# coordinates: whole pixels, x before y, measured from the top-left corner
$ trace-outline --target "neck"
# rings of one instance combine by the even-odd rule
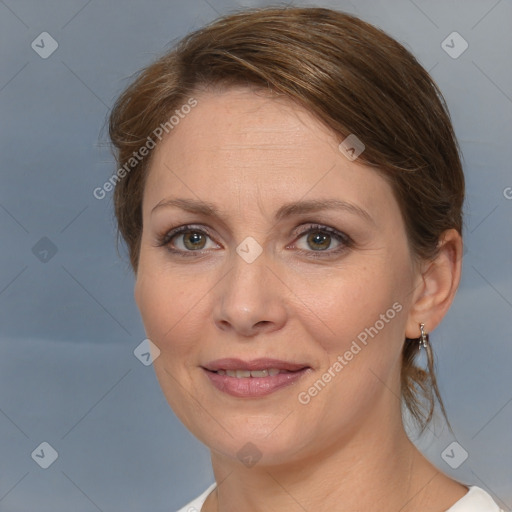
[[[231,512],[244,510],[252,512],[322,510],[333,510],[341,512],[357,510],[374,510],[377,504],[381,512],[412,512],[420,509],[425,512],[439,512],[447,509],[465,494],[467,489],[447,477],[430,464],[409,440],[401,423],[391,429],[374,422],[367,422],[372,428],[360,428],[349,440],[339,444],[332,443],[319,452],[288,464],[278,465],[256,465],[250,468],[245,467],[237,461],[212,453],[212,463],[218,489],[210,495],[202,511]]]

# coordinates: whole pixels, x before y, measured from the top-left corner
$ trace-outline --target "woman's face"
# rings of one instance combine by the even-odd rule
[[[194,434],[220,456],[240,458],[248,454],[270,464],[317,454],[351,438],[383,435],[400,423],[400,364],[406,324],[417,278],[400,211],[389,184],[374,170],[348,158],[338,148],[339,141],[309,113],[285,100],[241,88],[197,94],[197,105],[155,149],[143,198],[143,231],[135,293],[147,334],[161,352],[153,363],[160,385],[174,412]]]

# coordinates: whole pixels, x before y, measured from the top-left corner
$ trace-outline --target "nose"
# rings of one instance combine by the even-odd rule
[[[238,254],[234,254],[231,263],[231,270],[215,289],[215,305],[213,310],[215,325],[222,331],[235,333],[242,337],[251,338],[264,333],[268,334],[282,329],[287,319],[287,305],[286,296],[288,291],[282,281],[276,277],[277,272],[269,268],[267,259],[262,253],[256,261],[247,264]]]

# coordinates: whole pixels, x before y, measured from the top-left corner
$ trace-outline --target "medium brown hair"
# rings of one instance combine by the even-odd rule
[[[429,75],[408,50],[381,30],[353,16],[324,8],[266,8],[245,11],[227,16],[187,36],[174,48],[142,71],[118,99],[111,113],[109,129],[119,167],[127,162],[175,110],[186,104],[197,90],[205,87],[243,85],[263,88],[288,98],[312,113],[342,139],[353,133],[365,144],[365,150],[359,157],[360,162],[372,167],[390,182],[402,213],[412,253],[419,261],[435,257],[442,233],[453,227],[461,234],[464,181],[458,146],[442,94]],[[137,271],[142,229],[142,203],[144,184],[151,158],[150,153],[117,181],[114,193],[114,206],[120,234],[127,244],[132,268]],[[402,399],[423,430],[432,418],[436,397],[445,413],[436,382],[431,348],[427,350],[428,364],[426,371],[415,363],[419,343],[407,339],[404,345],[401,377]]]

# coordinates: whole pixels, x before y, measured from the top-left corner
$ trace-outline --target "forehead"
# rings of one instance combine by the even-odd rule
[[[294,160],[301,158],[298,151],[301,147],[310,151],[324,151],[327,147],[319,148],[318,143],[329,139],[332,144],[331,151],[336,152],[336,136],[308,112],[285,97],[267,91],[238,87],[215,92],[203,92],[196,96],[198,104],[181,122],[162,145],[174,149],[179,145],[186,151],[215,154],[235,151],[240,155],[246,153],[250,155],[250,161],[260,153],[262,157],[271,149],[276,154],[284,152],[284,158]],[[177,134],[180,140],[173,144],[172,138],[176,139]],[[181,146],[184,141],[187,146]]]
[[[369,207],[370,198],[391,193],[389,186],[379,174],[356,161],[350,161],[338,150],[339,138],[311,114],[285,98],[244,88],[234,88],[219,92],[203,92],[196,95],[197,104],[156,148],[146,184],[144,207],[149,208],[169,193],[211,201],[217,199],[225,203],[232,201],[244,202],[256,198],[261,202],[297,200],[306,194],[308,199],[323,198],[327,195],[357,202],[363,207]]]

